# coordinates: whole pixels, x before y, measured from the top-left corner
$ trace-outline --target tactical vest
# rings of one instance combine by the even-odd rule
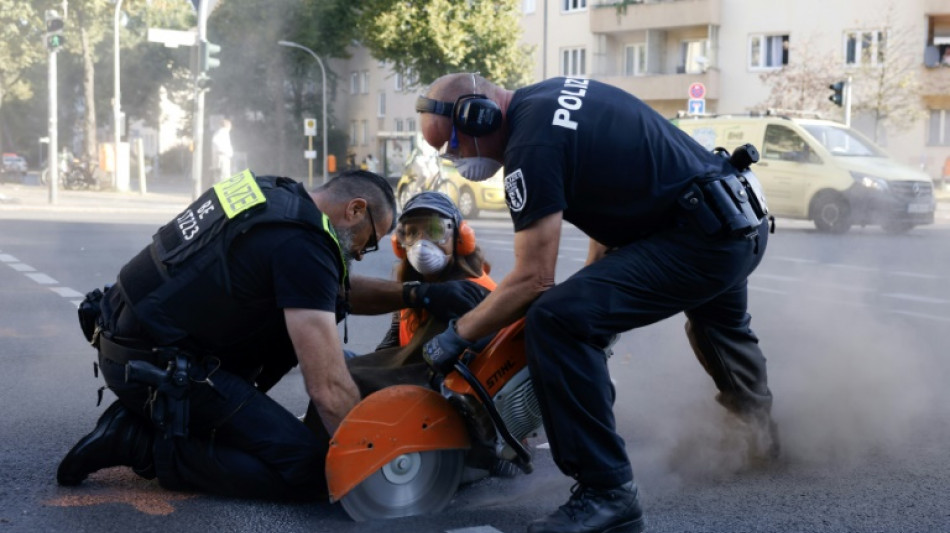
[[[195,305],[214,301],[214,308],[223,314],[238,308],[232,294],[227,263],[228,251],[236,237],[261,224],[287,224],[306,227],[327,234],[336,243],[342,268],[341,287],[348,287],[346,264],[335,232],[328,219],[307,196],[305,189],[292,179],[272,176],[255,177],[248,169],[215,185],[170,222],[160,228],[149,245],[121,269],[116,287],[139,321],[158,345],[163,346],[177,344],[207,322],[207,306]]]

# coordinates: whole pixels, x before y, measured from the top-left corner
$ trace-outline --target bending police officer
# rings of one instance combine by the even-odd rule
[[[425,358],[444,373],[470,343],[526,315],[526,354],[553,456],[560,470],[578,482],[567,503],[552,514],[529,525],[531,533],[642,532],[643,515],[623,439],[616,432],[612,408],[614,397],[604,350],[615,334],[651,324],[685,311],[687,334],[694,352],[719,389],[718,402],[750,422],[762,439],[762,453],[777,453],[777,443],[769,415],[772,399],[767,383],[765,362],[747,312],[747,277],[761,261],[769,236],[764,202],[751,174],[706,150],[634,96],[592,79],[554,78],[511,92],[473,74],[451,74],[438,79],[416,103],[422,133],[429,144],[444,149],[465,179],[486,180],[504,163],[506,200],[515,227],[513,269],[481,304],[423,347]],[[591,239],[585,267],[560,284],[554,282],[562,220],[571,222]]]

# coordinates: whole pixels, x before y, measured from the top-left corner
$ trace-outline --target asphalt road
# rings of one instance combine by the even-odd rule
[[[616,417],[634,466],[651,532],[950,532],[948,440],[950,436],[950,359],[950,222],[891,237],[868,227],[840,236],[818,235],[808,223],[780,220],[765,259],[750,281],[750,312],[769,361],[776,416],[783,436],[783,458],[775,465],[751,468],[724,427],[721,410],[713,400],[714,388],[690,353],[679,316],[622,337],[610,365],[618,386]],[[441,515],[356,524],[336,505],[295,505],[166,492],[120,468],[98,472],[79,488],[62,488],[55,484],[55,470],[64,453],[91,428],[111,396],[96,408],[96,389],[103,384],[91,374],[94,351],[85,344],[76,322],[75,305],[84,292],[111,281],[120,266],[146,243],[157,226],[174,214],[161,209],[116,211],[101,207],[81,210],[0,209],[0,392],[4,413],[0,420],[0,532],[67,531],[284,531],[510,533],[524,531],[528,521],[551,511],[568,498],[571,482],[556,470],[546,449],[535,448],[536,472],[509,480],[488,479],[463,487]],[[499,279],[511,268],[511,228],[502,215],[472,222]],[[358,317],[350,319],[350,349],[369,352],[382,336],[388,317]],[[581,267],[587,241],[573,228],[565,226],[558,272],[559,281]],[[275,388],[273,395],[293,412],[301,412],[307,401],[296,371]],[[394,257],[383,248],[356,266],[356,273],[388,277]],[[531,446],[545,443],[540,434]]]

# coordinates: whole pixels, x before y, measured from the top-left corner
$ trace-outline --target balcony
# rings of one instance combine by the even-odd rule
[[[943,109],[950,108],[950,66],[941,66],[934,68],[923,68],[920,76],[921,86],[921,95],[924,101],[929,108]]]
[[[721,0],[669,0],[649,1],[628,5],[625,14],[618,14],[617,6],[606,3],[592,7],[590,14],[590,31],[595,34],[614,33],[655,29],[669,29],[698,26],[721,25]]]
[[[658,100],[688,100],[688,88],[693,83],[699,82],[706,86],[706,100],[718,100],[720,87],[720,71],[711,68],[704,73],[690,74],[659,74],[640,76],[610,76],[598,77],[599,80],[620,88],[632,94],[645,101]]]

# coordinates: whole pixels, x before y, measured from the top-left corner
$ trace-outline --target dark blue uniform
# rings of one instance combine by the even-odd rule
[[[153,317],[141,317],[127,299],[134,283],[120,275],[120,283],[107,292],[103,307],[103,333],[119,345],[145,349],[169,344],[168,339],[158,337],[155,331],[178,330],[182,336],[173,343],[194,355],[197,364],[210,376],[214,389],[206,383],[192,383],[188,391],[189,437],[167,438],[158,430],[152,448],[156,475],[163,487],[181,490],[199,490],[232,496],[290,499],[313,499],[326,495],[326,482],[322,475],[329,440],[319,438],[286,409],[263,392],[298,362],[284,320],[284,308],[298,308],[336,311],[345,268],[339,247],[329,233],[317,229],[320,214],[302,185],[287,186],[297,201],[317,214],[313,225],[288,222],[265,222],[241,231],[226,248],[217,236],[205,246],[221,251],[221,259],[199,270],[193,281],[158,304]],[[129,409],[143,417],[153,418],[147,410],[148,388],[140,383],[125,383],[125,357],[116,361],[101,347],[99,360],[106,383]],[[132,274],[145,269],[133,261]],[[261,370],[266,375],[267,385],[262,387]],[[137,257],[149,257],[148,249]],[[154,327],[161,320],[163,329]]]
[[[688,224],[676,201],[689,185],[737,173],[725,158],[709,152],[634,96],[594,80],[555,78],[516,91],[506,112],[510,132],[504,160],[506,199],[517,232],[538,219],[556,212],[611,251],[605,257],[544,293],[528,310],[526,336],[528,359],[555,461],[564,473],[591,487],[613,487],[631,480],[633,476],[622,438],[616,434],[612,406],[614,400],[604,350],[612,335],[663,320],[685,310],[687,333],[695,353],[720,390],[718,401],[736,413],[768,413],[771,406],[765,363],[747,313],[747,277],[759,263],[767,245],[767,223],[763,219],[751,236],[706,235]]]

